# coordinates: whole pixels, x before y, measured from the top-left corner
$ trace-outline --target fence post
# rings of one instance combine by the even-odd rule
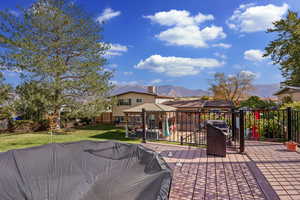
[[[235,111],[233,108],[231,111],[232,117],[231,115],[232,119],[232,121],[231,119],[232,123],[231,125],[232,129],[232,137],[233,141],[236,141],[236,120]]]
[[[143,127],[142,125],[143,131],[142,143],[146,143],[146,111],[143,107],[142,112],[142,119]]]
[[[125,122],[126,120],[125,131],[126,131],[125,134],[125,138],[128,138],[129,136],[128,130],[129,132],[128,127],[128,119],[129,121],[128,117],[128,113],[125,113]]]
[[[292,109],[293,108],[289,107],[287,109],[287,122],[288,120],[287,128],[288,136],[288,140],[289,142],[292,138]]]
[[[239,117],[240,123],[239,121],[240,129],[240,153],[243,153],[245,150],[245,141],[244,126],[244,111],[242,110],[240,110],[239,115],[240,115]]]

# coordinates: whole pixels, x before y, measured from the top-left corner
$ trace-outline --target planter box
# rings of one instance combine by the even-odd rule
[[[294,142],[287,142],[286,145],[288,150],[291,151],[297,151],[298,144]]]

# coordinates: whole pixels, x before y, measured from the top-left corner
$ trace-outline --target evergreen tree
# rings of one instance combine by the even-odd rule
[[[97,103],[106,102],[106,97],[111,87],[109,80],[112,76],[111,72],[105,70],[103,66],[106,62],[103,56],[108,47],[102,40],[101,33],[101,26],[88,14],[81,8],[74,3],[66,0],[37,0],[30,8],[22,9],[20,15],[16,16],[12,14],[8,10],[0,11],[0,47],[3,49],[0,52],[0,65],[5,66],[11,70],[15,69],[22,71],[22,77],[28,82],[35,81],[47,89],[47,105],[48,111],[58,115],[62,107],[69,107],[76,108],[85,103]],[[95,106],[98,110],[93,112],[98,113],[104,108],[100,106]]]
[[[287,79],[284,82],[285,84],[295,86],[300,86],[300,43],[300,20],[296,12],[289,11],[287,17],[278,21],[274,22],[274,28],[268,29],[268,33],[277,33],[277,38],[269,43],[267,47],[265,48],[266,52],[264,56],[270,56],[274,64],[280,64],[281,66],[282,75]]]

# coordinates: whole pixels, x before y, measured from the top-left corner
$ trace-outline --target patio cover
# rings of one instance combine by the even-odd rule
[[[171,171],[165,162],[159,154],[140,145],[120,143],[109,141],[102,142],[86,141],[80,141],[82,142],[55,144],[50,144],[26,149],[14,150],[3,153],[0,153],[0,200],[109,200],[167,200],[171,181]]]
[[[140,105],[127,109],[122,112],[127,113],[138,113],[142,112],[142,109],[145,109],[147,111],[159,111],[163,112],[174,111],[177,109],[174,107],[168,106],[166,105],[154,103],[145,103],[141,105]]]

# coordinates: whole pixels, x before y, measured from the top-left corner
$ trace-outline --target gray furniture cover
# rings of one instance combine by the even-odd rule
[[[0,199],[3,200],[132,200],[136,199],[149,200],[153,200],[168,199],[168,197],[171,181],[171,171],[162,158],[156,153],[140,145],[119,143],[108,141],[104,142],[82,141],[80,142],[56,144],[50,144],[26,149],[14,150],[3,153],[0,153]]]

